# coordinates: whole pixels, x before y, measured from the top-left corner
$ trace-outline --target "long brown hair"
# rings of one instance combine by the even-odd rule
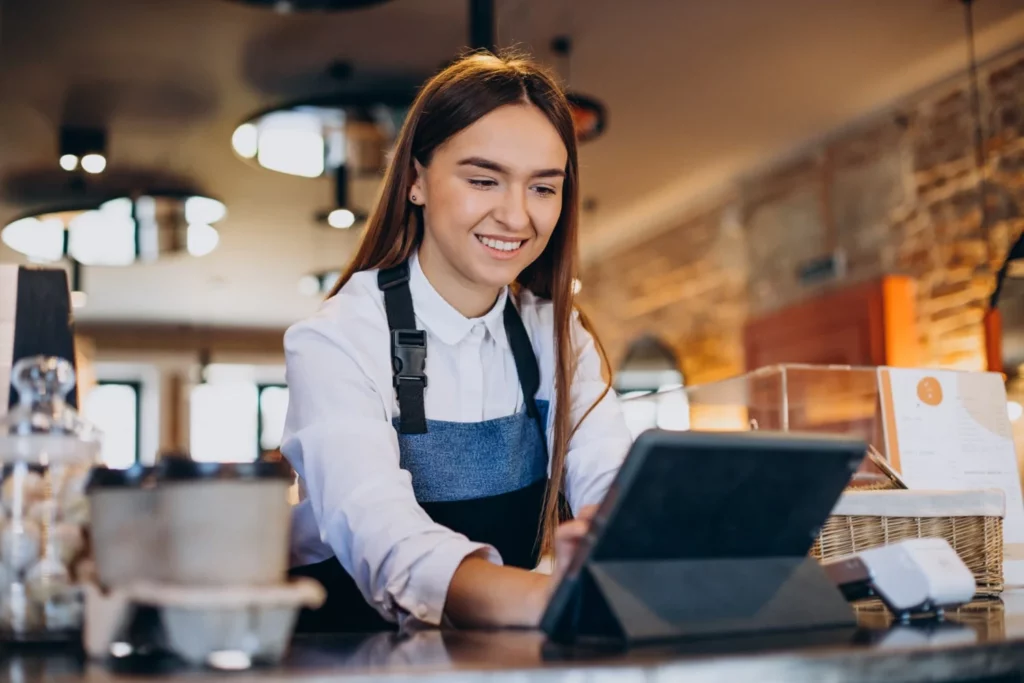
[[[408,259],[420,244],[424,232],[422,209],[407,200],[415,176],[413,160],[427,167],[433,153],[443,142],[500,106],[528,103],[538,108],[556,128],[568,153],[560,218],[543,253],[517,277],[512,290],[524,288],[553,303],[555,348],[555,406],[553,452],[539,537],[542,553],[551,550],[554,530],[565,514],[560,504],[568,444],[579,423],[570,427],[571,383],[577,367],[577,355],[571,345],[570,331],[573,311],[573,284],[578,262],[577,246],[579,205],[577,144],[570,108],[561,88],[546,70],[529,60],[507,52],[497,56],[485,51],[463,57],[430,79],[419,92],[401,129],[384,178],[381,194],[366,224],[365,231],[356,254],[328,296],[336,294],[355,272],[394,266]],[[606,368],[608,363],[595,335],[595,340]],[[590,327],[582,313],[577,311],[586,329]]]

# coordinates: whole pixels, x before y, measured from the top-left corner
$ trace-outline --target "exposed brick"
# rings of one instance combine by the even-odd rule
[[[918,316],[924,363],[968,369],[983,368],[984,346],[981,323],[995,272],[1008,248],[1024,230],[1024,48],[1015,55],[981,73],[986,131],[989,230],[984,235],[978,205],[978,176],[973,154],[973,125],[964,81],[851,128],[815,149],[807,150],[782,166],[742,181],[741,190],[728,204],[680,222],[678,226],[588,266],[581,275],[585,283],[581,301],[594,312],[594,323],[615,362],[622,358],[630,342],[645,333],[657,334],[679,352],[688,383],[702,383],[735,374],[743,369],[742,328],[749,315],[783,307],[816,293],[823,285],[804,285],[796,274],[801,264],[838,247],[846,253],[849,278],[858,279],[886,272],[908,273],[918,280]]]

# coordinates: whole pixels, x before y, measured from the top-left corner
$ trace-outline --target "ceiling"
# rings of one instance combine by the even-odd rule
[[[343,264],[359,234],[320,228],[312,216],[331,202],[331,181],[295,178],[256,168],[235,157],[229,144],[233,128],[251,112],[292,98],[329,91],[328,63],[344,59],[366,76],[389,72],[428,74],[466,44],[468,0],[396,0],[374,8],[332,15],[285,15],[219,0],[0,0],[0,222],[4,223],[42,201],[46,183],[34,195],[9,179],[56,168],[56,129],[61,123],[105,124],[109,131],[109,172],[146,172],[162,180],[188,184],[226,201],[230,215],[221,225],[221,244],[212,255],[122,268],[89,268],[84,274],[89,303],[78,319],[283,326],[314,311],[317,301],[297,293],[299,275]],[[590,259],[645,231],[656,229],[713,188],[907,93],[962,70],[965,56],[961,5],[957,0],[861,0],[842,2],[810,0],[717,0],[710,2],[666,0],[497,0],[499,44],[520,44],[570,77],[573,88],[603,99],[611,112],[608,132],[581,149],[582,189],[597,207],[584,217],[584,252]],[[1024,0],[977,0],[976,19],[981,57],[1024,42]],[[575,47],[569,72],[547,48],[552,36],[571,33]],[[18,261],[18,255],[0,245],[0,262]]]

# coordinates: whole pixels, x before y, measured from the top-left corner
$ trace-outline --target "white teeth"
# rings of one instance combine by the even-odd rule
[[[517,249],[522,245],[522,240],[513,242],[503,241],[477,235],[477,239],[487,246],[500,251],[512,251]]]

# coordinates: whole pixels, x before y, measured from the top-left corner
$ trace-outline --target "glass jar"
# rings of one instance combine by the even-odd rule
[[[19,360],[13,368],[11,381],[20,400],[0,422],[0,629],[0,640],[15,641],[57,640],[77,637],[83,617],[81,582],[91,578],[92,566],[88,545],[88,504],[85,492],[87,478],[100,453],[100,433],[66,402],[66,395],[76,386],[73,365],[61,358],[38,356]]]

